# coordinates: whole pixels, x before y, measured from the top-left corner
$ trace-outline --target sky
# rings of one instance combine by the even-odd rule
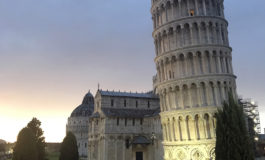
[[[64,137],[67,120],[74,108],[81,104],[83,96],[90,90],[94,95],[99,84],[101,89],[145,92],[152,89],[152,76],[156,73],[154,61],[155,56],[152,35],[152,24],[150,10],[150,0],[101,0],[95,1],[85,0],[0,0],[0,138],[10,142],[14,142],[18,133],[33,117],[37,117],[42,123],[42,127],[47,142],[61,142]],[[265,128],[265,27],[265,0],[250,1],[234,0],[225,0],[225,14],[229,24],[229,32],[230,44],[233,49],[233,65],[237,80],[238,94],[246,98],[252,98],[259,103],[262,128]]]

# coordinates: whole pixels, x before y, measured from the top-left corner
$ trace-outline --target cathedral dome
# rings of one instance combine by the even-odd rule
[[[94,98],[90,91],[84,96],[82,103],[82,104],[75,108],[75,110],[71,113],[71,117],[87,117],[91,115],[93,113],[94,109]]]

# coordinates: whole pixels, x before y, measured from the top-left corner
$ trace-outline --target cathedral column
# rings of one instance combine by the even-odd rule
[[[202,96],[201,92],[201,88],[198,84],[197,87],[197,95],[198,103],[199,107],[202,107],[202,97],[201,94]]]
[[[213,70],[215,67],[214,63],[215,64],[212,51],[210,51],[209,54],[209,61],[210,65],[209,63],[210,69],[210,73],[214,73],[214,70]]]
[[[168,121],[166,125],[167,125],[168,135],[169,142],[170,141],[172,141],[171,129],[170,125],[170,121]]]
[[[211,121],[211,125],[213,129],[213,137],[216,138],[216,127],[215,118],[212,114],[211,118],[212,117]]]
[[[172,100],[172,105],[173,103],[172,108],[175,109],[177,108],[176,99],[176,91],[177,90],[173,89],[172,94],[173,95]],[[174,107],[173,108],[173,106],[174,106]]]
[[[190,36],[191,42],[190,40],[192,46],[193,45],[195,44],[194,40],[195,42],[194,37],[193,33],[194,35],[193,31],[193,26],[190,22],[189,27],[190,25]]]
[[[211,43],[210,36],[209,27],[209,23],[207,21],[205,28],[206,26],[206,36],[207,44],[210,44]]]
[[[199,38],[198,36],[199,41],[198,44],[202,44],[203,41],[202,40],[203,36],[202,38],[201,27],[201,23],[198,23],[198,34]]]
[[[209,93],[211,93],[210,89],[211,91],[211,88],[208,82],[206,83],[205,83],[206,97],[206,102],[207,106],[211,105],[212,103],[212,99],[210,95],[212,95]]]
[[[171,75],[170,79],[174,79],[174,73],[173,69],[172,64],[173,59],[171,57],[170,61],[170,65]]]
[[[218,43],[218,39],[216,38],[218,37],[217,34],[216,30],[216,26],[217,25],[213,24],[213,40],[214,42],[212,43],[217,44]]]
[[[171,13],[172,11],[171,15],[172,13],[171,20],[174,20],[174,3],[169,4],[171,5]]]
[[[209,115],[209,125],[210,129],[211,139],[215,138],[216,136],[215,137],[216,133],[214,126],[214,123],[212,115]]]
[[[183,41],[184,39],[184,27],[185,26],[181,25],[181,31],[180,29],[181,39],[180,46],[183,47],[187,44],[182,43],[185,41]]]
[[[170,36],[171,38],[171,34],[168,30],[167,34],[168,44],[168,50],[166,51],[170,51],[171,49],[171,40]]]
[[[216,55],[217,63],[217,68],[218,72],[216,73],[222,73],[221,61],[219,53]]]
[[[175,133],[175,139],[176,141],[180,140],[179,129],[179,124],[177,119],[174,119]]]
[[[165,11],[164,9],[166,16],[166,22],[168,22],[168,10],[166,5],[165,7]]]
[[[168,141],[167,134],[167,129],[165,124],[164,122],[162,129],[163,129],[163,133],[164,141]]]
[[[164,106],[163,102],[162,98],[163,100],[163,95],[161,94],[159,94],[160,103],[160,107],[162,112],[164,111]]]
[[[223,60],[224,73],[228,73],[227,72],[228,68],[227,70],[226,59],[226,55],[224,53]]]
[[[186,76],[190,75],[189,70],[189,65],[188,67],[189,64],[188,62],[188,58],[187,54],[184,54],[184,63],[185,71],[184,76]]]
[[[195,117],[189,117],[191,118],[190,121],[191,121],[190,124],[190,136],[191,140],[196,140],[196,136],[197,138],[196,133],[196,126],[195,128],[196,124]]]
[[[196,13],[197,17],[199,15],[198,2],[199,1],[195,0],[195,5]]]
[[[179,97],[180,95],[179,103],[179,107],[183,109],[184,109],[183,98],[183,92],[182,85],[179,89]]]
[[[220,44],[224,44],[224,41],[222,37],[222,31],[221,24],[218,25],[219,35],[219,40]]]
[[[175,130],[174,122],[172,118],[170,118],[171,134],[172,136],[172,141],[176,141]]]
[[[206,16],[207,14],[205,1],[206,0],[202,0],[203,8],[203,9],[204,14],[202,15]]]
[[[188,129],[187,126],[186,121],[186,117],[183,117],[182,121],[180,122],[182,123],[181,127],[182,125],[181,129],[182,133],[182,137],[183,141],[187,141],[188,140],[187,129]]]
[[[228,100],[225,98],[227,97],[226,94],[225,89],[225,85],[223,84],[222,83],[221,88],[223,100],[224,101]]]
[[[189,11],[190,13],[190,7],[189,0],[185,1],[187,2],[187,11],[185,11],[189,14],[187,15],[190,16]]]
[[[197,57],[197,55],[195,54],[193,54],[193,58],[194,70],[194,75],[198,75],[199,73],[198,68],[199,70],[199,66],[197,60],[198,62]]]
[[[218,88],[218,87],[215,83],[214,85],[214,90],[215,94],[216,106],[217,106],[221,105],[219,97],[221,97],[217,95],[219,95]]]
[[[191,86],[188,86],[187,88],[188,94],[189,103],[188,101],[189,104],[189,107],[192,108],[193,106],[193,102],[191,94]]]
[[[179,16],[177,17],[181,17],[182,16],[181,11],[181,0],[178,0],[178,6]]]
[[[229,65],[231,70],[231,74],[235,74],[234,73],[232,65],[232,57],[230,55],[229,61]]]

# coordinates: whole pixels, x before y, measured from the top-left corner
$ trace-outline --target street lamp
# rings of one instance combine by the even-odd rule
[[[156,140],[157,139],[155,133],[153,131],[152,134],[150,138],[151,138],[152,144],[153,146],[154,144],[154,140]]]

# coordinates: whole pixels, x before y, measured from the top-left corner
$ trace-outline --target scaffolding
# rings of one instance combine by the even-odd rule
[[[260,118],[259,113],[258,106],[257,102],[252,101],[254,100],[248,99],[239,98],[239,102],[243,107],[243,109],[247,116],[253,120],[253,125],[256,136],[257,135],[261,133]]]

